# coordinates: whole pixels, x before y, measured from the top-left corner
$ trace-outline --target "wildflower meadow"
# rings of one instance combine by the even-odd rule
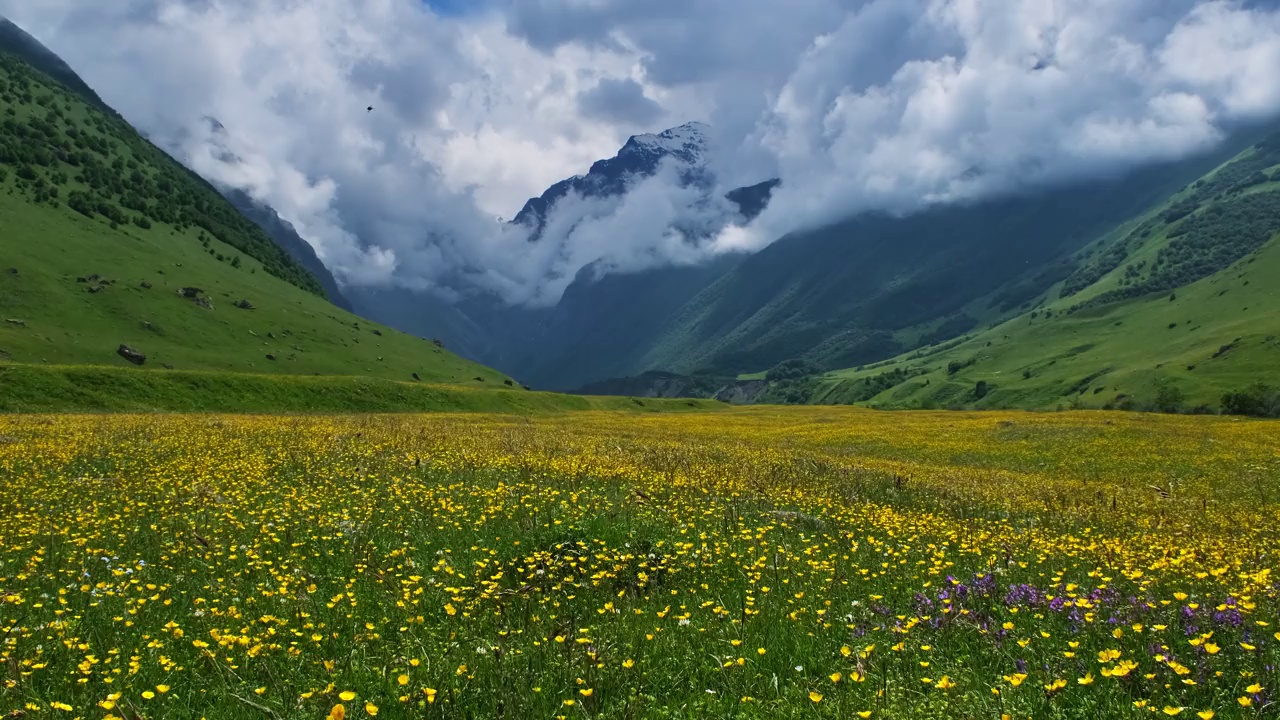
[[[883,413],[845,408],[758,408],[691,413],[568,413],[529,418],[495,415],[328,417],[240,416],[0,416],[0,711],[5,717],[94,718],[947,718],[1276,717],[1280,647],[1276,569],[1280,540],[1280,425],[1260,421],[1099,413]]]

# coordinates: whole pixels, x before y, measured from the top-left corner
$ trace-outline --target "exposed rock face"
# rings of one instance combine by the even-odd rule
[[[121,344],[116,352],[126,360],[136,365],[142,366],[146,360],[146,355],[126,344]]]
[[[749,380],[747,381],[735,381],[722,388],[714,395],[714,399],[734,405],[744,405],[753,403],[769,389],[769,382],[765,380]]]

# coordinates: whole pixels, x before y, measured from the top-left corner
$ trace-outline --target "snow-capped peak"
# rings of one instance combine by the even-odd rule
[[[655,134],[644,134],[632,136],[621,154],[631,151],[643,151],[647,153],[675,156],[686,162],[697,164],[702,161],[705,155],[708,143],[709,127],[701,122],[692,122]]]

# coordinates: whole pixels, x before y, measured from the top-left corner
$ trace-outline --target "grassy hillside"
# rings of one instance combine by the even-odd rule
[[[54,366],[0,363],[0,412],[54,412],[77,411],[138,412],[325,412],[474,412],[532,414],[571,411],[603,410],[637,412],[667,412],[718,409],[721,405],[712,401],[586,397],[517,390],[501,385],[488,386],[402,382],[366,377],[334,376],[268,375],[230,372],[161,370],[143,373],[124,368],[58,365]]]
[[[1014,314],[1080,268],[1078,250],[1151,208],[1258,140],[1262,131],[1250,131],[1233,138],[1214,153],[1082,185],[1044,189],[1023,196],[941,207],[904,218],[867,215],[821,230],[785,238],[746,259],[688,303],[640,365],[686,373],[736,374],[762,370],[789,359],[804,359],[826,370],[882,360],[921,346],[959,336],[979,326]]]
[[[4,266],[0,271],[0,359],[26,363],[83,364],[132,366],[116,352],[123,343],[147,355],[143,368],[209,369],[278,374],[362,375],[409,381],[415,372],[423,382],[484,382],[501,384],[507,378],[426,342],[369,322],[334,307],[321,298],[267,274],[258,261],[242,256],[238,267],[208,254],[194,230],[111,228],[99,220],[86,218],[64,207],[33,203],[16,190],[13,177],[0,186],[0,221],[7,231],[0,240]],[[234,249],[216,240],[207,241],[211,251],[235,258]],[[181,288],[199,288],[205,292],[193,299],[180,296]],[[237,301],[248,301],[254,309],[237,308]]]
[[[0,54],[0,233],[0,362],[103,365],[135,369],[117,350],[123,343],[147,356],[139,371],[164,368],[300,375],[358,375],[404,381],[453,382],[506,386],[510,378],[456,356],[436,345],[364,320],[327,303],[317,281],[211,188],[137,135],[129,126],[11,56]]]
[[[865,367],[834,372],[807,385],[809,402],[864,402],[887,407],[975,406],[980,407],[1150,407],[1160,409],[1216,409],[1223,395],[1262,380],[1280,384],[1280,240],[1280,134],[1252,147],[1147,213],[1088,247],[1079,257],[1079,270],[1052,289],[1032,311],[956,341]]]

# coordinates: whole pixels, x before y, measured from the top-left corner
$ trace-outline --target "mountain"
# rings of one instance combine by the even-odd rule
[[[1280,206],[1280,135],[1279,131],[1250,146],[1147,211],[1099,237],[1072,257],[1073,271],[1037,295],[1029,309],[953,340],[882,362],[811,377],[791,389],[808,402],[861,402],[887,407],[1113,407],[1127,409],[1216,411],[1230,393],[1234,410],[1262,414],[1264,405],[1280,411],[1277,392],[1256,387],[1257,382],[1280,388]]]
[[[275,210],[254,200],[245,192],[232,188],[218,188],[240,212],[255,223],[291,257],[315,277],[331,301],[346,310],[351,311],[350,302],[343,296],[336,281],[308,243],[300,237],[292,226],[281,218]],[[21,28],[7,19],[0,17],[0,50],[15,55],[34,68],[60,83],[91,106],[111,116],[119,117],[68,64]],[[210,118],[210,122],[218,129],[225,131],[217,121]]]
[[[1252,136],[1245,134],[1212,155],[1144,168],[1119,176],[972,203],[942,206],[904,217],[868,213],[828,227],[783,238],[740,262],[680,308],[667,330],[646,353],[639,367],[686,373],[741,374],[765,370],[787,359],[803,359],[827,370],[874,362],[920,346],[945,340],[1017,311],[1078,269],[1080,249],[1152,207],[1247,145]]]
[[[511,307],[493,296],[474,296],[449,304],[429,295],[400,290],[351,288],[351,298],[358,312],[419,336],[435,338],[468,357],[510,373],[541,389],[568,390],[587,383],[646,370],[638,364],[663,335],[682,306],[743,259],[740,255],[728,255],[699,266],[658,268],[628,273],[602,273],[594,263],[581,269],[554,308]],[[556,204],[571,196],[602,198],[621,196],[637,181],[654,175],[665,161],[674,165],[680,183],[705,189],[709,198],[716,184],[708,165],[710,128],[700,123],[690,123],[660,133],[631,136],[614,157],[595,162],[587,173],[558,182],[536,198],[531,198],[511,222],[530,228],[530,242],[552,242],[541,233]],[[763,211],[780,181],[774,179],[725,193],[732,206],[728,220],[748,221]]]
[[[1084,249],[1160,203],[1262,137],[1259,129],[1238,132],[1214,152],[1113,176],[964,204],[942,206],[904,217],[868,213],[821,229],[785,237],[753,255],[730,255],[701,267],[658,268],[630,274],[581,272],[555,307],[536,310],[506,307],[492,299],[475,299],[417,314],[407,310],[393,320],[387,309],[413,299],[360,309],[412,332],[441,338],[469,356],[512,373],[538,387],[567,391],[657,370],[689,376],[729,377],[760,372],[788,360],[803,361],[822,371],[874,363],[944,341],[1028,310],[1052,288],[1092,266]],[[662,154],[650,149],[686,147],[670,138],[694,138],[697,134],[669,132],[630,140],[616,158],[593,165],[595,173],[564,181],[525,206],[522,222],[533,222],[570,191],[615,192],[614,173],[620,158],[634,157],[634,172],[655,167]],[[728,194],[748,214],[763,209],[776,180]],[[768,398],[804,402],[809,396],[791,389]],[[680,162],[683,167],[703,156],[694,142]]]
[[[393,380],[388,397],[422,397],[399,389],[399,383],[432,382],[518,390],[510,378],[452,354],[437,345],[361,319],[325,301],[324,284],[241,213],[213,187],[140,136],[119,115],[99,106],[82,83],[61,84],[69,69],[37,52],[35,57],[58,76],[39,71],[24,60],[34,54],[29,42],[9,31],[22,45],[0,45],[0,259],[0,353],[4,379],[52,377],[28,370],[35,367],[97,366],[129,374],[114,386],[146,395],[146,376],[156,374],[155,383],[181,384],[184,394],[231,392],[249,382],[244,377],[350,376]],[[305,384],[313,399],[341,385],[318,379]],[[285,399],[304,386],[269,385]]]
[[[79,76],[67,63],[24,30],[4,17],[0,15],[0,51],[8,52],[22,59],[31,66],[58,82],[93,107],[112,115],[116,114]]]
[[[676,163],[682,183],[688,184],[708,184],[711,177],[705,166],[708,143],[708,127],[701,123],[693,122],[660,133],[632,136],[614,157],[594,162],[588,173],[557,182],[538,197],[529,199],[512,221],[532,229],[531,240],[539,240],[549,214],[558,202],[572,194],[584,197],[610,197],[624,194],[634,179],[651,176],[656,173],[664,160]]]

